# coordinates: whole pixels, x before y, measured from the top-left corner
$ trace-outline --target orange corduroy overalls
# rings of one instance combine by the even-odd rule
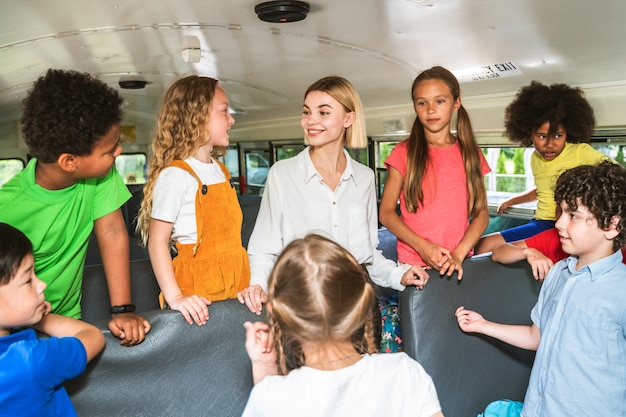
[[[241,240],[242,213],[235,189],[232,185],[230,173],[224,164],[216,160],[228,181],[211,185],[205,185],[189,165],[181,160],[175,160],[170,166],[181,168],[191,174],[198,182],[195,204],[197,232],[197,240],[195,244],[183,244],[176,241],[177,255],[173,261],[175,277],[183,295],[187,296],[195,294],[213,301],[235,298],[238,292],[248,287],[250,278],[250,272],[248,256]]]

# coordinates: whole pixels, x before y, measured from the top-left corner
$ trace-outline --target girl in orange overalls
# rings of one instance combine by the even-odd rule
[[[154,272],[162,292],[161,303],[181,313],[189,323],[205,324],[209,317],[208,306],[214,301],[232,298],[249,285],[249,267],[247,253],[241,242],[242,212],[227,168],[215,158],[223,154],[229,142],[229,131],[234,121],[230,114],[227,95],[215,79],[198,76],[188,76],[173,83],[165,94],[152,144],[153,154],[138,220],[138,228],[147,247]],[[170,254],[173,241],[177,254],[173,261]]]

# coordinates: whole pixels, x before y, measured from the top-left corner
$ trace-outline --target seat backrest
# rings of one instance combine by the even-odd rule
[[[210,318],[204,326],[189,325],[179,312],[167,310],[148,311],[143,314],[152,324],[152,329],[142,344],[132,347],[123,347],[115,337],[109,333],[105,320],[97,323],[105,335],[106,343],[104,351],[89,364],[85,373],[65,384],[79,417],[109,417],[113,416],[158,417],[240,416],[252,387],[251,365],[244,348],[245,336],[244,321],[258,321],[261,317],[252,313],[235,299],[225,301],[215,302],[209,308]]]
[[[104,267],[100,264],[85,266],[83,275],[82,296],[81,306],[83,321],[92,322],[110,318],[110,302],[108,288],[104,272]],[[152,269],[149,259],[130,261],[131,288],[132,300],[136,307],[138,313],[158,309],[159,305],[158,298],[160,290]]]
[[[445,416],[474,416],[483,411],[487,404],[497,399],[510,399],[523,401],[534,357],[534,352],[513,347],[507,344],[485,336],[464,333],[460,330],[454,313],[457,307],[462,306],[477,311],[490,321],[513,324],[530,324],[530,311],[536,302],[541,284],[534,280],[526,261],[510,265],[501,265],[488,258],[468,259],[463,264],[464,273],[462,281],[457,281],[456,274],[451,278],[441,277],[438,272],[430,270],[430,280],[423,290],[417,290],[413,287],[407,288],[400,296],[400,319],[405,352],[419,362],[433,378]]]

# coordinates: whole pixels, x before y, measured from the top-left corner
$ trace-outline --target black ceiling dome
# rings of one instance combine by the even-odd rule
[[[120,80],[119,82],[119,86],[123,89],[141,89],[145,87],[148,83],[144,80],[134,79],[129,79],[125,80]]]
[[[255,11],[260,19],[267,22],[280,23],[294,22],[302,20],[306,17],[310,9],[309,4],[301,1],[293,0],[277,0],[261,3],[255,6]]]

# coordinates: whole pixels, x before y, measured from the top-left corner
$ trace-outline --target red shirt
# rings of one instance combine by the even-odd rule
[[[555,263],[569,256],[570,255],[563,251],[561,246],[558,232],[556,228],[551,228],[524,240],[528,248],[536,249],[551,259]],[[626,264],[626,247],[621,249],[623,257],[623,263]]]

